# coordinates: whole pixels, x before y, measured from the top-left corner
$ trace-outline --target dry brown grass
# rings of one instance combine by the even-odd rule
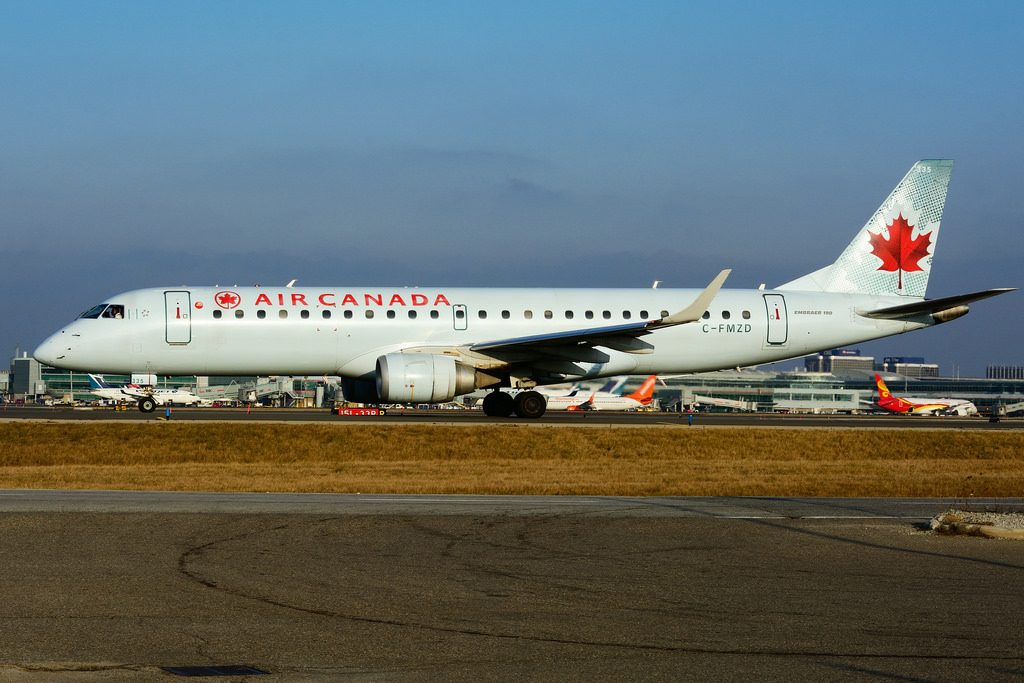
[[[1024,433],[921,430],[632,428],[484,427],[182,423],[0,423],[0,488],[77,488],[212,491],[657,495],[880,496],[1009,496],[1024,493]]]

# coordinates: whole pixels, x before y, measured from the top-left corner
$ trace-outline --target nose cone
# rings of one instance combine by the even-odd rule
[[[66,351],[66,345],[64,341],[65,332],[63,330],[56,333],[45,340],[37,347],[33,353],[33,357],[38,361],[43,364],[55,367],[60,367],[60,361],[65,357]]]

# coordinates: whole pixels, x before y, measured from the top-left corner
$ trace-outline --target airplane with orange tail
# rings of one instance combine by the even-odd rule
[[[585,411],[620,411],[635,410],[649,406],[653,401],[653,394],[657,379],[657,375],[649,375],[638,389],[630,394],[622,396],[603,394],[599,392],[592,392],[584,401],[580,395],[560,396],[547,396],[547,409],[552,410]]]
[[[956,415],[965,416],[978,414],[977,408],[972,402],[962,399],[897,397],[891,393],[881,376],[875,373],[876,384],[879,394],[877,405],[887,411],[900,414],[925,415]]]

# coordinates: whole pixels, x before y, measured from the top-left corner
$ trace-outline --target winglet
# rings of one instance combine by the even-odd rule
[[[709,284],[699,296],[687,307],[673,314],[650,323],[648,327],[652,329],[671,326],[693,322],[699,320],[721,288],[727,278],[731,273],[731,269],[725,269],[720,272]]]

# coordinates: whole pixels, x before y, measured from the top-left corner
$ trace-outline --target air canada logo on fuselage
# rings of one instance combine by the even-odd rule
[[[225,309],[233,309],[240,305],[241,301],[241,297],[236,293],[232,291],[223,291],[218,293],[213,297],[218,306]]]
[[[304,307],[318,304],[325,307],[352,306],[405,307],[423,307],[428,306],[439,307],[452,305],[445,294],[437,293],[430,295],[418,292],[414,293],[394,293],[388,294],[381,292],[319,292],[260,292],[255,298],[253,306],[279,306]],[[218,299],[218,304],[224,306]]]

